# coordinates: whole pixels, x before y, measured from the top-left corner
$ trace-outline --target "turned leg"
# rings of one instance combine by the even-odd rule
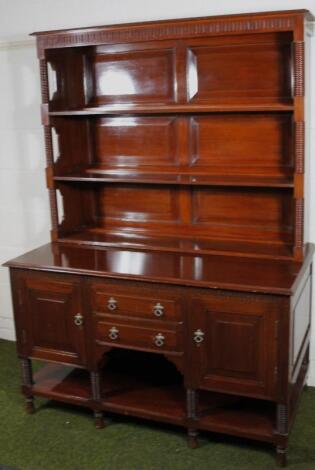
[[[190,448],[194,449],[198,447],[198,432],[192,424],[197,420],[197,394],[196,390],[188,389],[187,388],[186,392],[187,416],[190,423],[187,432],[187,443]]]
[[[96,429],[103,429],[104,427],[104,420],[102,411],[94,411],[94,420]]]
[[[289,427],[288,422],[288,406],[285,404],[277,404],[277,432],[278,434],[276,450],[276,463],[281,467],[285,467],[287,464],[287,459],[288,437],[288,431]]]
[[[277,465],[281,467],[285,467],[287,464],[287,447],[276,446],[276,461]]]
[[[194,449],[198,448],[199,444],[198,443],[198,431],[194,429],[190,428],[188,428],[188,434],[187,443],[189,448]]]
[[[23,358],[24,359],[20,359],[21,364],[22,376],[22,392],[25,397],[25,410],[28,414],[32,414],[35,410],[34,405],[34,401],[32,393],[33,380],[32,365],[31,360]]]
[[[92,393],[92,398],[96,405],[96,407],[99,403],[101,399],[101,386],[100,373],[98,372],[91,372],[90,374]],[[94,409],[94,419],[95,425],[97,429],[101,429],[104,428],[104,424],[103,413],[98,409]]]

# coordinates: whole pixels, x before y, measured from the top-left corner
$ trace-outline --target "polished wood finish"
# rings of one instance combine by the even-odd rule
[[[82,247],[68,243],[49,243],[10,261],[7,265],[13,268],[29,269],[43,272],[72,273],[109,279],[120,279],[146,281],[156,289],[156,283],[187,286],[192,286],[219,289],[229,289],[240,292],[260,292],[270,294],[292,295],[303,277],[301,273],[302,266],[311,264],[314,248],[309,243],[306,248],[307,256],[303,265],[299,262],[284,260],[256,259],[251,257],[212,255],[196,255],[151,251],[109,249],[87,246]]]
[[[281,311],[285,304],[281,298],[224,294],[218,295],[208,295],[194,296],[192,300],[192,309],[195,313],[191,318],[190,328],[194,331],[201,329],[204,333],[204,339],[197,347],[193,344],[191,348],[192,361],[200,367],[194,369],[194,388],[223,391],[228,389],[230,393],[273,399],[277,397],[278,369],[277,337],[279,334]]]
[[[278,465],[285,465],[288,441],[308,368],[311,305],[313,245],[303,243],[305,142],[304,105],[305,75],[304,45],[310,14],[303,10],[164,21],[41,33],[36,33],[41,75],[42,109],[47,161],[46,176],[51,208],[52,242],[8,262],[11,272],[18,352],[22,368],[22,388],[28,413],[33,411],[33,396],[41,396],[91,408],[97,429],[104,426],[103,413],[111,411],[186,427],[189,447],[197,448],[199,429],[269,442],[275,446]],[[31,359],[42,359],[46,363],[33,377]]]
[[[26,275],[22,277],[20,290],[21,302],[25,309],[25,313],[23,334],[25,335],[24,350],[27,356],[63,362],[82,366],[86,364],[83,324],[80,326],[80,317],[82,310],[80,288],[77,279],[62,278],[54,279],[40,275],[30,278]]]

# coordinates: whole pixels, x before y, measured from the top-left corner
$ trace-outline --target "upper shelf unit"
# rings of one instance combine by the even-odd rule
[[[70,243],[136,247],[150,250],[234,253],[252,256],[303,259],[304,166],[305,140],[304,106],[305,78],[304,24],[308,16],[304,10],[210,18],[205,18],[49,32],[37,34],[38,55],[40,59],[43,103],[42,111],[47,157],[47,181],[50,194],[53,240]]]
[[[248,34],[185,39],[110,45],[91,46],[46,50],[49,80],[49,99],[48,112],[52,115],[76,115],[103,114],[184,112],[237,111],[287,111],[293,108],[293,84],[292,32],[277,32],[261,34]]]

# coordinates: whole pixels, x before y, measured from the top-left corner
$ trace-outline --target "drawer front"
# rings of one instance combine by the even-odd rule
[[[180,302],[180,296],[170,290],[156,288],[156,289],[131,286],[125,285],[93,283],[91,287],[92,307],[95,312],[105,313],[113,315],[156,320],[175,321],[182,321],[182,314]]]
[[[104,344],[118,347],[122,347],[159,352],[181,352],[183,348],[182,333],[181,325],[177,325],[172,328],[159,327],[155,321],[154,326],[147,326],[142,323],[117,321],[115,317],[105,317],[97,318],[95,327],[96,339],[96,343],[100,345]]]

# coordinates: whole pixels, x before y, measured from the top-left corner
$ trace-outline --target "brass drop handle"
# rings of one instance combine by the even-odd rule
[[[108,300],[107,304],[107,308],[111,311],[113,311],[117,309],[117,300],[115,298],[111,297]]]
[[[165,336],[163,334],[159,333],[155,336],[154,340],[155,344],[157,347],[161,347],[164,346],[165,340]]]
[[[74,324],[79,327],[83,325],[83,320],[84,318],[81,313],[77,313],[74,317]]]
[[[109,338],[112,340],[117,340],[119,336],[119,332],[118,327],[117,329],[114,325],[114,327],[110,328],[109,333]]]
[[[160,317],[163,316],[164,312],[164,306],[159,302],[155,304],[153,308],[153,312],[156,317]]]
[[[194,333],[194,339],[195,343],[199,344],[204,341],[204,338],[205,334],[201,329],[197,329]]]

